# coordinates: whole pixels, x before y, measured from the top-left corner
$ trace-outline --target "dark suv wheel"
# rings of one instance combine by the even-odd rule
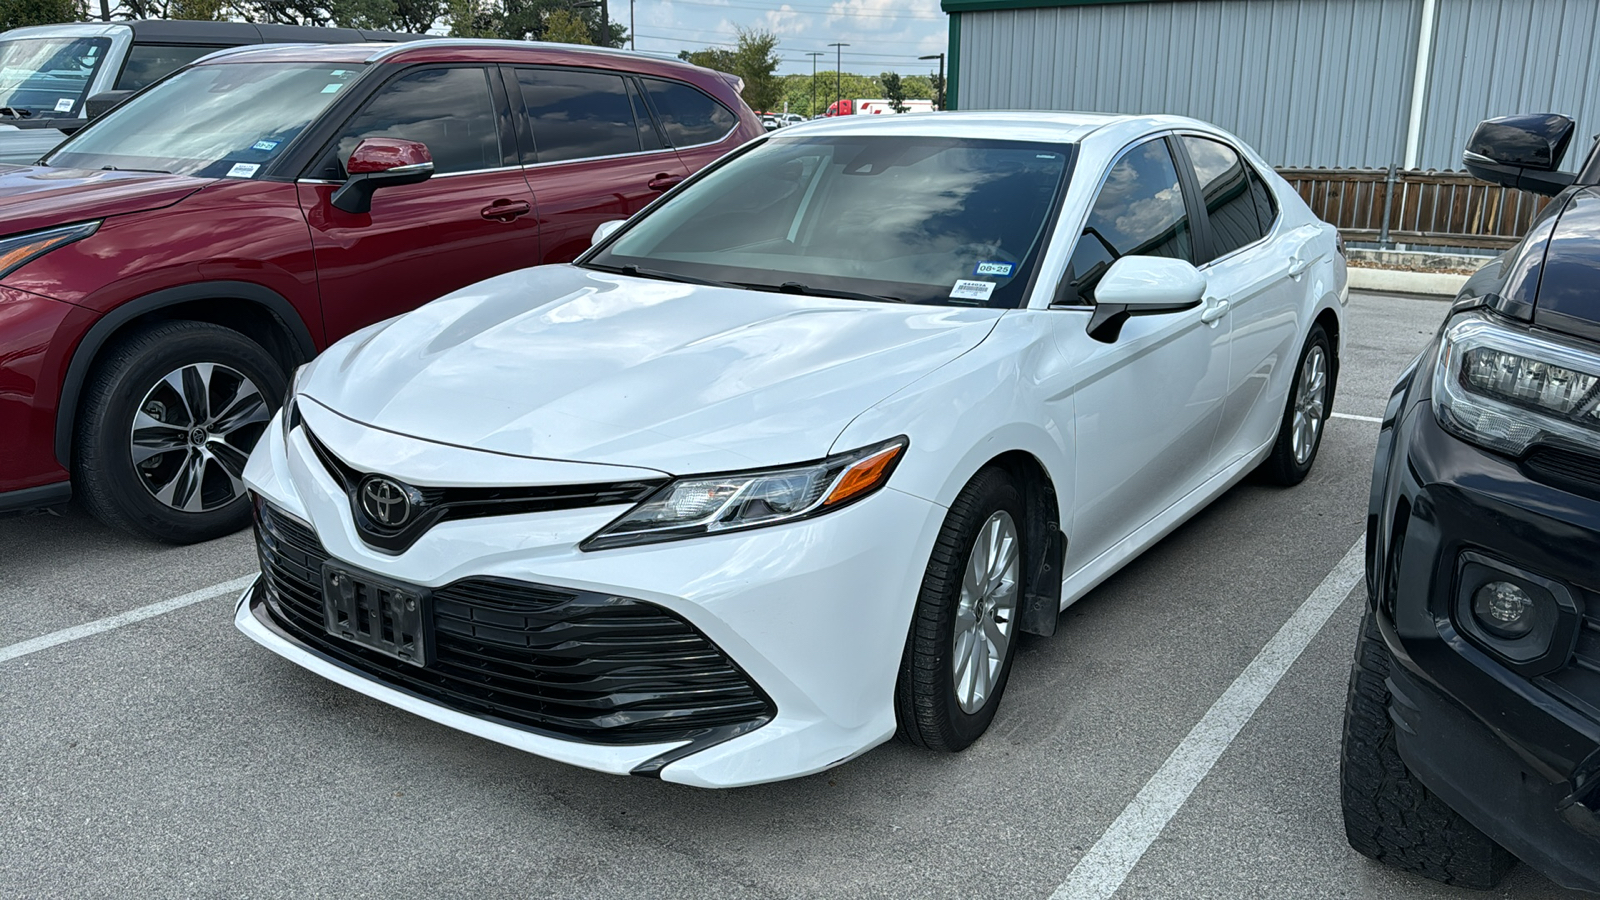
[[[219,537],[245,527],[250,516],[242,478],[245,462],[280,401],[287,381],[278,363],[262,348],[237,331],[207,323],[176,320],[146,327],[117,342],[98,363],[85,388],[78,415],[74,475],[76,492],[93,515],[111,526],[173,543],[191,543]]]

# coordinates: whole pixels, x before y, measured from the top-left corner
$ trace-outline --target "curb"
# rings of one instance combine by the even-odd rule
[[[1418,272],[1350,266],[1347,270],[1348,276],[1348,287],[1352,290],[1401,293],[1453,297],[1471,276],[1463,274]]]

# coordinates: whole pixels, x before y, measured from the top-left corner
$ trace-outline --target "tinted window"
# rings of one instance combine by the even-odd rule
[[[644,150],[652,150],[663,149],[664,145],[654,125],[646,104],[637,85],[630,82],[629,93],[636,122],[638,126],[641,145]]]
[[[1277,204],[1274,196],[1262,177],[1253,167],[1249,167],[1248,171],[1254,203],[1261,229],[1264,234],[1270,231],[1277,218],[1278,212]]]
[[[1191,260],[1191,229],[1174,162],[1164,139],[1155,139],[1128,151],[1111,169],[1085,225],[1068,268],[1061,303],[1093,303],[1093,288],[1113,262],[1122,256],[1141,255]]]
[[[136,44],[130,48],[124,67],[113,87],[117,90],[139,90],[181,67],[221,47],[188,45],[174,46]]]
[[[1256,199],[1251,189],[1248,166],[1234,149],[1217,141],[1185,135],[1182,140],[1191,160],[1207,211],[1212,246],[1206,260],[1217,258],[1260,239],[1264,234],[1256,209]]]
[[[362,138],[381,137],[423,142],[429,148],[437,174],[495,168],[503,164],[497,118],[485,70],[478,68],[426,69],[408,74],[384,85],[363,110],[348,123],[337,144],[337,158],[340,169]]]
[[[737,118],[730,110],[697,89],[681,83],[646,78],[642,80],[670,141],[675,147],[686,147],[718,141],[728,134],[737,123]]]
[[[518,69],[517,77],[531,123],[538,162],[546,162],[608,156],[641,151],[640,130],[624,80],[621,76],[596,72],[554,69],[548,70]]]

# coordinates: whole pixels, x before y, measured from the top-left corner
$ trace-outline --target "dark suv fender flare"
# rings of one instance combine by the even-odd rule
[[[316,346],[310,330],[287,298],[270,289],[254,283],[235,281],[212,281],[185,285],[156,291],[117,306],[94,323],[74,350],[61,390],[57,408],[54,447],[56,457],[63,467],[71,468],[71,454],[78,403],[83,385],[100,352],[113,335],[130,322],[160,309],[203,300],[236,300],[254,304],[265,309],[291,338],[301,360],[310,360],[316,353]]]

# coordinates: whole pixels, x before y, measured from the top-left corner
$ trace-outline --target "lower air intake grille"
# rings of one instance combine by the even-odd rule
[[[322,567],[329,557],[310,529],[262,502],[257,508],[256,533],[268,611],[274,623],[289,637],[332,660],[382,682],[462,712],[562,737],[604,744],[635,744],[690,740],[729,726],[755,727],[774,716],[774,705],[721,650],[689,623],[659,606],[632,599],[493,578],[469,578],[432,591],[431,621],[424,622],[434,655],[427,667],[415,666],[325,633],[322,600]]]
[[[1559,448],[1546,447],[1534,449],[1522,463],[1533,477],[1559,486],[1591,493],[1600,492],[1600,460],[1588,454]]]

